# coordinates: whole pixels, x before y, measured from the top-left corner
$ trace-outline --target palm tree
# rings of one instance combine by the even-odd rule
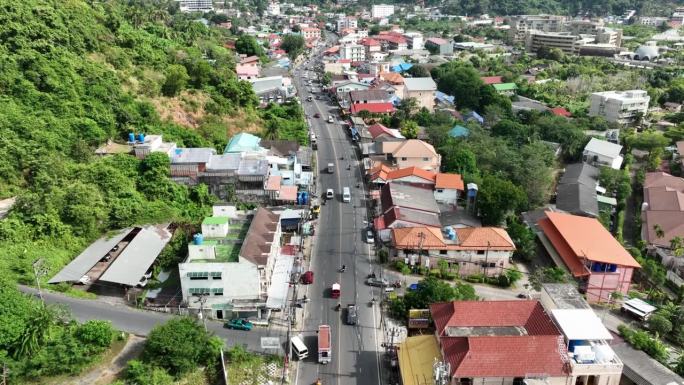
[[[659,239],[664,237],[664,231],[660,225],[659,224],[655,224],[653,227],[653,229],[655,232],[656,237]]]

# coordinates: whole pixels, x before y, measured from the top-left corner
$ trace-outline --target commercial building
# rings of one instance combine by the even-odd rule
[[[190,309],[199,310],[201,304],[198,297],[206,296],[203,306],[208,313],[204,315],[219,319],[239,317],[262,317],[262,312],[267,309],[267,301],[271,284],[283,286],[283,282],[271,282],[277,258],[286,258],[280,256],[281,227],[280,216],[264,208],[258,208],[250,221],[248,215],[214,216],[205,218],[202,224],[202,233],[195,235],[195,239],[188,247],[188,256],[184,262],[178,265],[183,298]],[[238,230],[249,223],[249,231]],[[241,232],[244,240],[240,239],[239,234],[232,234],[233,231]]]
[[[407,45],[409,49],[416,50],[420,50],[424,48],[424,39],[422,33],[410,31],[403,34],[407,41]]]
[[[361,45],[355,44],[348,44],[340,46],[340,58],[350,60],[353,62],[358,62],[365,61],[366,57],[365,47]]]
[[[540,48],[559,49],[565,54],[574,55],[578,53],[581,43],[581,37],[569,32],[548,32],[536,30],[527,30],[525,37],[525,49],[528,51],[537,53]]]
[[[394,14],[395,8],[394,10],[394,5],[382,4],[377,4],[372,6],[371,13],[371,17],[375,19],[380,19],[388,17]]]
[[[544,32],[561,32],[564,30],[564,26],[568,19],[566,16],[550,15],[518,15],[518,16],[509,16],[506,21],[509,26],[508,35],[509,42],[518,43],[524,42],[528,31],[533,30]]]
[[[189,13],[192,12],[200,12],[204,13],[213,11],[213,0],[177,0],[178,4],[179,2],[180,11]]]
[[[425,48],[429,50],[431,53],[441,55],[449,55],[453,54],[453,46],[452,42],[448,41],[445,39],[433,37],[434,38],[428,38],[425,42]]]
[[[341,16],[341,17],[337,19],[336,23],[337,31],[340,32],[345,29],[356,29],[358,25],[358,23],[356,17],[348,16]]]
[[[634,123],[638,116],[643,116],[647,113],[650,99],[646,90],[631,90],[627,91],[609,91],[592,93],[590,99],[589,116],[600,116],[611,122],[615,122],[621,124],[629,124]]]
[[[546,216],[536,223],[542,231],[538,234],[543,246],[557,265],[569,271],[578,282],[580,292],[585,293],[589,302],[608,302],[613,292],[618,292],[624,295],[628,293],[634,270],[641,267],[636,261],[597,219],[568,214],[546,211]]]
[[[303,36],[306,40],[312,40],[312,39],[316,40],[321,38],[321,31],[319,28],[311,27],[305,27],[307,28],[302,28],[301,32]]]

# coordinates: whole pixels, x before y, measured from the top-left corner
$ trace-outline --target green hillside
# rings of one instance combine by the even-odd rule
[[[233,54],[222,46],[228,31],[210,29],[186,15],[174,12],[175,1],[134,0],[130,1],[27,0],[23,1],[0,1],[0,198],[17,196],[17,203],[7,219],[0,221],[0,275],[19,282],[33,282],[32,261],[43,257],[50,277],[88,243],[108,230],[136,224],[170,221],[196,221],[208,211],[212,200],[204,186],[192,190],[174,183],[168,179],[168,157],[152,156],[141,162],[127,155],[96,159],[92,151],[109,139],[124,141],[128,132],[163,133],[165,140],[177,142],[179,146],[204,146],[221,148],[225,145],[228,126],[224,123],[238,114],[256,116],[252,107],[258,102],[249,84],[237,81],[234,71]],[[203,118],[190,129],[159,117],[160,106],[172,102],[191,108],[200,100]]]

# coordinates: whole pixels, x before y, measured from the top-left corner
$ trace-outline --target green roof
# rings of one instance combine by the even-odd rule
[[[203,220],[202,224],[205,225],[213,225],[226,224],[230,221],[228,217],[207,217]]]
[[[617,202],[616,198],[612,197],[608,197],[599,195],[597,197],[597,202],[607,204],[613,206],[617,206]]]
[[[502,83],[500,84],[493,84],[493,87],[498,91],[506,91],[515,90],[517,89],[517,85],[514,83]]]
[[[262,139],[252,134],[242,132],[236,135],[231,138],[224,151],[224,153],[238,153],[246,151],[258,151],[260,148],[259,144]]]

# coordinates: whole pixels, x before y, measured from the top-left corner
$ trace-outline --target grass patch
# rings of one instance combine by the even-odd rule
[[[278,382],[282,373],[282,362],[279,357],[271,355],[258,355],[247,352],[242,346],[236,345],[227,352],[228,382],[232,385],[260,385],[269,381]]]
[[[207,378],[204,369],[198,369],[190,373],[189,373],[182,378],[176,382],[176,385],[210,385],[211,383]]]

